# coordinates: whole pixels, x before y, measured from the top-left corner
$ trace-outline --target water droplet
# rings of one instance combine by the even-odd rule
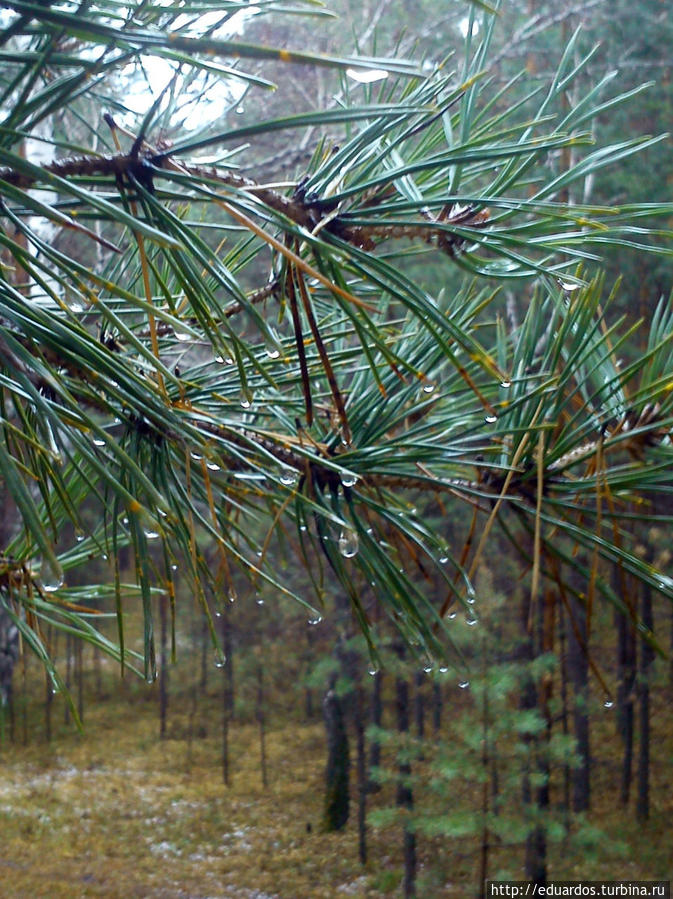
[[[443,556],[439,558],[439,564],[440,564],[444,565],[448,563],[449,559],[447,556]]]
[[[341,482],[344,487],[352,487],[356,485],[359,479],[358,476],[350,472],[340,472],[340,478]]]
[[[57,591],[64,584],[64,575],[62,567],[58,561],[43,557],[40,568],[40,575],[39,582],[43,591],[49,593]]]
[[[358,69],[350,67],[346,69],[346,74],[353,80],[359,83],[366,84],[372,83],[387,78],[389,74],[388,71],[381,69]]]
[[[228,595],[228,599],[230,603],[234,603],[235,602],[237,598],[237,594],[234,588],[230,588]]]
[[[285,486],[294,486],[297,482],[299,477],[299,473],[294,469],[290,468],[286,468],[281,471],[279,478],[281,483]]]
[[[214,663],[216,668],[224,668],[226,663],[226,658],[224,654],[221,650],[216,650],[215,653]]]
[[[172,563],[170,566],[171,570],[175,573],[178,569],[178,565],[176,563]]]
[[[126,516],[124,516],[122,520],[122,524],[125,526],[128,526],[129,522],[129,518]]]
[[[190,332],[184,328],[173,326],[174,335],[176,339],[180,342],[186,342],[191,340],[192,336]]]
[[[558,283],[562,290],[567,293],[571,293],[579,289],[581,285],[577,283],[571,282],[566,282],[559,279]]]
[[[76,542],[79,543],[83,542],[85,539],[85,535],[83,534],[77,534],[76,537]]]
[[[154,540],[160,537],[159,532],[150,528],[143,528],[143,532],[147,540]]]
[[[279,358],[280,354],[279,350],[275,348],[267,348],[267,356],[271,359],[275,359]]]
[[[467,689],[470,685],[470,684],[469,680],[463,680],[458,682],[458,687],[461,689]]]
[[[466,617],[465,620],[465,624],[470,627],[474,626],[478,623],[478,619],[475,617]]]
[[[423,669],[424,673],[429,674],[433,671],[433,666],[431,665],[425,665]]]
[[[244,113],[244,105],[240,105],[236,107],[235,112],[238,116]]]
[[[368,674],[373,677],[377,675],[379,673],[379,669],[377,668],[372,668],[368,670]]]
[[[612,700],[606,700],[604,703],[604,708],[609,709],[613,708],[614,704]]]
[[[155,670],[153,671],[149,671],[146,675],[146,682],[149,684],[153,684],[156,680],[157,675]]]
[[[496,422],[497,421],[497,417],[494,413],[490,413],[485,416],[485,422],[491,424]]]
[[[251,401],[246,398],[240,401],[241,408],[248,409],[251,407]]]
[[[346,558],[351,558],[358,554],[359,542],[358,536],[353,530],[342,530],[340,534],[338,544],[340,554]]]
[[[106,442],[104,439],[98,438],[94,438],[93,443],[93,445],[97,447],[101,447],[105,446]]]
[[[194,451],[190,452],[190,458],[195,461],[200,461],[204,458],[203,457],[202,455]]]
[[[442,666],[439,668],[439,672],[442,674],[443,674],[447,673],[449,669],[448,668],[447,666]]]
[[[299,529],[301,533],[302,532],[306,532],[307,530],[307,526],[305,525],[300,525]]]
[[[221,618],[222,616],[222,612],[218,609],[216,609],[214,614],[216,618]]]
[[[323,619],[322,616],[317,616],[317,617],[309,619],[308,620],[308,624],[311,626],[315,626],[321,623]]]
[[[264,599],[262,598],[258,598],[256,601],[257,605],[261,606],[264,605]]]
[[[511,381],[509,380],[504,380],[500,382],[500,387],[504,389],[507,389],[511,387]]]
[[[454,611],[450,612],[448,616],[449,619],[452,620],[456,618],[457,617],[457,613],[454,609]]]

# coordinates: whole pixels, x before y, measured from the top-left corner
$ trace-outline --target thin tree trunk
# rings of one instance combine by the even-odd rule
[[[356,764],[358,799],[358,853],[360,862],[364,865],[367,861],[367,840],[366,817],[367,782],[363,703],[363,693],[362,684],[358,682],[355,689],[354,702],[354,718],[356,741]]]
[[[564,738],[568,739],[569,735],[568,690],[568,668],[565,612],[561,604],[559,610],[560,671],[561,675],[561,725]],[[566,830],[569,834],[571,782],[571,769],[567,759],[563,766],[563,810],[565,814]]]
[[[327,692],[323,701],[323,712],[327,735],[327,744],[328,756],[326,770],[326,788],[323,821],[324,829],[328,832],[341,830],[349,819],[349,789],[350,757],[348,740],[341,701],[331,687]]]
[[[261,776],[263,788],[268,788],[268,782],[266,744],[265,698],[264,693],[263,668],[260,663],[257,668],[257,715],[259,727],[260,753]]]
[[[415,720],[417,736],[422,740],[425,735],[425,698],[423,688],[426,679],[424,671],[418,669],[415,673],[414,682],[415,689],[414,704]]]
[[[547,847],[545,825],[540,819],[549,807],[549,765],[547,749],[549,734],[549,725],[544,736],[530,733],[524,737],[529,749],[529,758],[528,769],[524,775],[522,789],[524,806],[528,806],[533,816],[532,828],[526,840],[524,871],[526,879],[536,886],[545,886],[547,882]],[[522,661],[526,667],[520,705],[523,710],[542,709],[542,695],[532,676],[532,665],[537,655],[535,629],[540,632],[542,627],[540,601],[536,599],[534,608],[531,616],[528,601],[522,604],[522,619],[523,641],[521,651]],[[530,774],[534,774],[539,785],[533,789]]]
[[[617,635],[618,639],[617,656],[618,673],[617,678],[617,729],[622,742],[623,751],[620,786],[620,803],[625,807],[629,800],[632,775],[634,724],[634,701],[636,651],[635,638],[632,622],[626,614],[617,613]]]
[[[404,871],[403,884],[403,894],[406,899],[416,896],[416,841],[415,834],[407,822],[404,827],[403,836]],[[397,729],[403,741],[410,730],[410,713],[409,692],[407,680],[399,674],[396,678],[396,697]],[[397,806],[406,810],[409,815],[413,809],[413,793],[411,787],[411,765],[406,754],[402,754],[398,763],[398,782],[396,800]],[[403,658],[403,647],[398,647],[398,655]]]
[[[440,731],[441,727],[442,707],[443,703],[441,686],[439,682],[435,680],[432,685],[432,714],[433,728],[436,734]]]
[[[375,729],[380,729],[383,722],[383,695],[382,691],[383,675],[377,669],[372,676],[374,682],[372,688],[372,696],[369,711],[370,720]],[[381,767],[381,743],[376,733],[369,742],[369,770]],[[378,792],[381,788],[380,784],[370,777],[367,788],[371,794]]]
[[[168,660],[167,637],[167,605],[168,599],[166,595],[162,594],[159,601],[160,627],[160,656],[159,689],[160,733],[160,738],[165,740],[167,732],[168,687]]]
[[[232,780],[229,747],[229,728],[233,710],[233,670],[232,645],[229,622],[229,606],[227,602],[224,607],[220,621],[222,645],[225,656],[222,687],[222,769],[223,781],[226,786],[231,786]]]
[[[75,673],[77,685],[77,706],[80,722],[84,722],[84,683],[83,660],[83,642],[80,640],[75,640]]]
[[[568,662],[569,676],[573,685],[574,700],[573,713],[573,723],[580,764],[573,769],[571,778],[572,784],[572,806],[574,813],[588,810],[590,806],[590,774],[591,770],[589,704],[589,680],[588,637],[586,608],[580,600],[573,596],[570,601],[572,619],[568,631]]]
[[[650,757],[650,702],[649,679],[650,668],[655,658],[655,654],[649,642],[643,638],[641,645],[639,681],[639,720],[640,728],[637,773],[637,797],[636,814],[638,819],[643,821],[649,819],[649,779]],[[642,592],[641,617],[643,624],[651,634],[654,625],[653,618],[652,595],[650,584],[643,583],[641,587]]]
[[[72,686],[73,652],[73,646],[74,638],[72,634],[66,632],[65,637],[65,673],[64,680],[66,689],[70,691]],[[69,703],[64,703],[64,723],[67,727],[70,724],[71,714]]]

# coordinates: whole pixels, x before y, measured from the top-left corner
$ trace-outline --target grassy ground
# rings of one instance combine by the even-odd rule
[[[231,728],[232,785],[225,788],[221,776],[219,707],[214,696],[192,718],[172,700],[168,738],[160,741],[155,695],[141,683],[119,687],[103,702],[87,702],[85,735],[63,725],[61,698],[53,704],[54,736],[49,744],[44,738],[39,701],[31,706],[29,740],[24,746],[18,717],[13,742],[3,739],[0,772],[0,896],[9,899],[108,897],[284,899],[329,899],[400,895],[401,841],[398,825],[370,832],[370,860],[364,868],[358,861],[354,816],[343,834],[323,834],[320,829],[325,734],[320,723],[271,725],[267,740],[269,788],[262,788],[257,725],[234,723]],[[592,822],[602,829],[590,839],[591,854],[577,842],[550,846],[550,875],[557,878],[662,878],[672,876],[669,827],[673,808],[671,753],[659,740],[653,765],[653,815],[648,825],[637,824],[617,806],[618,758],[597,738]],[[478,842],[447,838],[420,838],[419,899],[475,896]],[[506,870],[521,878],[521,850],[503,849],[493,855],[491,871]],[[446,797],[446,807],[456,808],[472,798],[454,787]],[[391,785],[371,800],[378,805],[393,804]],[[667,714],[664,691],[654,712]]]

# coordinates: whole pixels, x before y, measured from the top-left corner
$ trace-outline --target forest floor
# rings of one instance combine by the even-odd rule
[[[268,787],[262,785],[259,727],[254,723],[232,723],[230,731],[231,784],[227,788],[222,780],[220,706],[213,701],[196,714],[171,702],[166,739],[160,739],[156,695],[143,685],[126,685],[86,708],[84,735],[63,723],[64,707],[58,696],[52,707],[52,740],[45,739],[40,705],[34,705],[30,740],[18,715],[12,742],[6,726],[0,749],[0,898],[11,899],[98,897],[177,899],[330,899],[401,895],[402,857],[399,823],[368,831],[369,860],[365,867],[358,861],[355,805],[344,832],[326,835],[320,828],[325,757],[324,731],[321,722],[270,724],[266,741]],[[550,846],[550,875],[560,879],[655,879],[671,877],[670,819],[673,812],[673,769],[662,761],[653,766],[653,811],[650,821],[641,825],[617,803],[618,759],[600,758],[604,746],[598,738],[592,821],[599,823],[590,850],[579,844]],[[419,899],[476,896],[479,841],[444,836],[419,839]],[[521,878],[519,849],[512,869],[512,850],[492,858],[491,872],[509,855],[510,873]],[[370,800],[377,806],[393,805],[394,791],[390,784]],[[447,797],[449,806],[462,802],[459,791]]]

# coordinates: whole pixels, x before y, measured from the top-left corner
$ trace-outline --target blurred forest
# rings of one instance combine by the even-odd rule
[[[466,339],[450,366],[422,327],[397,331],[401,304],[392,301],[376,327],[391,334],[391,383],[401,356],[420,372],[405,395],[370,374],[370,336],[356,315],[349,323],[361,344],[325,311],[319,324],[341,385],[349,378],[347,416],[304,318],[316,419],[326,420],[325,436],[302,426],[310,445],[270,451],[271,433],[293,428],[312,397],[297,374],[277,416],[244,425],[257,434],[256,461],[230,493],[210,495],[222,460],[193,452],[177,479],[202,476],[201,517],[180,522],[191,535],[169,546],[134,518],[100,468],[87,468],[93,491],[77,486],[72,505],[32,482],[58,534],[60,574],[48,582],[49,546],[29,534],[11,478],[29,468],[28,451],[15,471],[2,457],[4,501],[1,641],[3,896],[219,896],[300,899],[341,896],[483,896],[488,879],[668,879],[671,875],[673,628],[671,564],[671,231],[673,23],[665,0],[505,0],[492,15],[487,4],[418,0],[328,0],[334,18],[299,15],[292,7],[239,17],[240,38],[250,45],[418,61],[421,70],[468,86],[432,125],[469,152],[435,179],[422,168],[440,141],[415,123],[399,126],[428,144],[412,159],[398,133],[386,165],[402,172],[394,201],[375,171],[349,226],[367,228],[380,204],[400,202],[390,215],[442,216],[439,191],[465,198],[444,213],[459,230],[455,251],[399,228],[359,255],[379,256],[490,353],[491,371]],[[116,72],[116,95],[83,94],[77,118],[65,107],[41,135],[7,113],[8,96],[30,105],[32,89],[5,70],[2,135],[38,138],[21,152],[34,166],[90,148],[109,155],[144,131],[160,155],[188,143],[201,167],[218,164],[296,200],[300,187],[355,197],[364,153],[357,119],[313,117],[313,112],[420,102],[414,88],[351,66],[289,65],[282,58],[254,58],[239,91],[187,82],[165,101],[163,71],[133,60]],[[281,350],[300,368],[289,312],[265,334],[249,307],[227,347],[241,372],[250,345],[250,404],[277,403],[263,379]],[[207,321],[178,305],[157,319],[178,348],[165,367],[194,390],[194,406],[230,389],[200,378],[215,340],[180,354]],[[233,246],[241,220],[228,210],[166,200],[175,220],[151,218],[142,183],[124,197],[124,210],[179,237],[195,220],[215,247]],[[518,170],[509,157],[478,159],[479,148],[529,138],[524,124],[550,117],[583,139],[554,141]],[[345,238],[310,271],[369,301],[385,277],[363,259],[349,269]],[[227,258],[249,298],[281,271],[277,246],[240,242]],[[95,270],[111,236],[96,221],[73,214],[102,239],[97,244],[52,219],[44,243]],[[354,440],[335,461],[331,491],[310,493],[297,462],[351,426]],[[116,441],[136,467],[122,487],[134,496],[143,474],[162,491],[159,444],[141,453],[106,426],[99,440]],[[534,205],[545,187],[549,208],[503,226],[501,243],[487,232],[511,183]],[[11,205],[28,202],[6,173],[17,164],[2,150],[6,252],[21,260]],[[148,320],[89,321],[100,341],[151,341]],[[4,443],[11,451],[25,422],[2,374]],[[38,556],[41,576],[21,612],[14,563]],[[426,484],[445,446],[456,447],[451,490],[434,491]],[[120,265],[105,272],[142,298],[143,269]],[[3,311],[2,372],[22,352],[6,336],[20,319]],[[4,18],[3,65],[13,65],[21,30]],[[269,460],[280,469],[267,509],[257,491]],[[173,275],[150,257],[155,296]],[[73,618],[82,608],[95,611],[95,635]],[[18,1],[2,8],[30,21],[34,7]],[[276,209],[262,221],[286,237]],[[298,116],[293,130],[259,124]],[[250,450],[232,437],[228,459]],[[176,170],[169,190],[181,190],[187,175]],[[46,608],[61,595],[61,618]],[[284,245],[300,254],[295,231]],[[27,377],[21,395],[35,403]],[[112,418],[113,403],[94,412]]]

